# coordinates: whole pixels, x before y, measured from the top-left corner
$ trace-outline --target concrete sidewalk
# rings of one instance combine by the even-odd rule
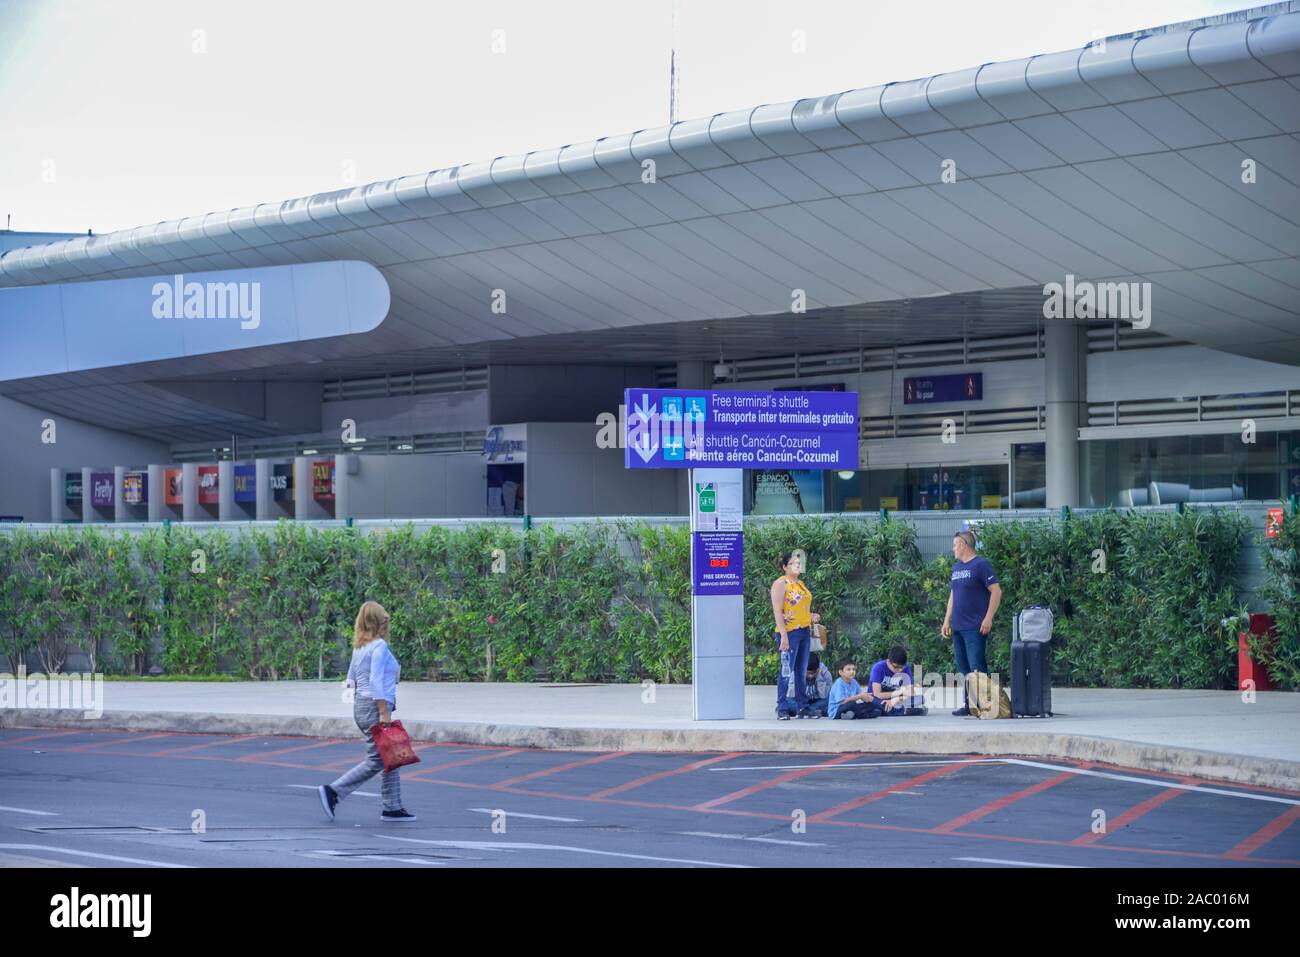
[[[847,721],[774,719],[774,687],[748,687],[744,721],[691,721],[691,687],[682,685],[655,685],[652,702],[642,685],[571,685],[406,682],[399,687],[397,716],[415,739],[546,748],[646,751],[889,752],[1036,756],[1073,759],[1300,791],[1300,693],[1265,692],[1249,705],[1231,691],[1059,689],[1053,691],[1055,718],[988,721],[951,716],[949,706],[922,717]],[[78,710],[0,709],[0,727],[120,728],[137,730],[352,737],[358,734],[338,682],[176,683],[107,681],[103,688],[103,717],[87,718]]]

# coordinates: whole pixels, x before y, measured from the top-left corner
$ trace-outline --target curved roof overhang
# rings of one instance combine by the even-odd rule
[[[731,356],[747,354],[746,337],[769,343],[787,327],[796,290],[803,290],[810,318],[801,348],[846,346],[844,331],[895,342],[961,316],[957,334],[1032,328],[1042,320],[1042,287],[1066,279],[1151,283],[1153,332],[1263,360],[1300,363],[1300,12],[1168,28],[1076,49],[789,103],[765,105],[618,136],[319,194],[5,252],[0,258],[0,288],[346,260],[373,264],[392,292],[389,315],[374,329],[296,350],[296,365],[263,346],[223,354],[221,367],[293,374],[308,360],[327,376],[518,357],[523,361],[580,361],[586,356],[658,359],[717,356],[719,334]],[[183,371],[150,363],[131,370],[136,380]]]

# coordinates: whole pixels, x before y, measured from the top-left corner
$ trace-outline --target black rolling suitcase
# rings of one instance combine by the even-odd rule
[[[1050,610],[1035,606],[1021,612],[1014,621],[1014,638],[1012,642],[1010,670],[1011,687],[1010,692],[1012,717],[1048,717],[1052,716],[1051,693],[1051,661],[1050,640],[1053,621]]]

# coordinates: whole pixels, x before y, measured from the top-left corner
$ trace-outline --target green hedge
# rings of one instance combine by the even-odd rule
[[[76,648],[106,673],[139,674],[155,662],[174,675],[225,672],[255,680],[336,675],[346,664],[352,617],[364,599],[381,601],[392,614],[392,640],[408,680],[690,680],[689,537],[684,527],[617,521],[559,530],[543,523],[526,534],[488,522],[416,533],[411,525],[373,534],[287,523],[239,534],[186,527],[151,529],[136,536],[95,528],[0,533],[0,647],[10,663],[57,672]],[[1239,609],[1230,574],[1249,533],[1248,522],[1232,511],[1190,510],[1184,513],[1105,512],[1063,521],[989,521],[980,529],[980,550],[995,566],[1007,594],[990,642],[991,667],[1006,670],[1012,608],[1047,603],[1057,613],[1056,680],[1077,685],[1216,688],[1232,685],[1235,639],[1219,622]],[[778,663],[768,591],[784,551],[802,547],[809,559],[806,577],[831,636],[830,658],[847,654],[866,664],[900,641],[927,670],[952,668],[951,644],[939,635],[952,558],[924,561],[907,521],[831,517],[750,521],[745,529],[746,669],[750,683],[774,682]],[[1297,576],[1299,521],[1289,523],[1274,564],[1292,577],[1271,594],[1291,635],[1300,623]],[[1293,641],[1275,652],[1292,687],[1296,682],[1297,657]],[[1098,550],[1105,550],[1105,571],[1096,571]]]

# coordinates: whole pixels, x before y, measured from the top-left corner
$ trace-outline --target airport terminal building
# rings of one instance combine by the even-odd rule
[[[685,514],[688,499],[681,474],[624,470],[618,419],[625,388],[848,391],[859,395],[857,470],[747,472],[746,510],[761,513],[1167,504],[1182,501],[1271,501],[1300,493],[1300,3],[1291,2],[1099,40],[1083,48],[736,112],[301,198],[87,236],[0,232],[0,514],[37,522]]]

